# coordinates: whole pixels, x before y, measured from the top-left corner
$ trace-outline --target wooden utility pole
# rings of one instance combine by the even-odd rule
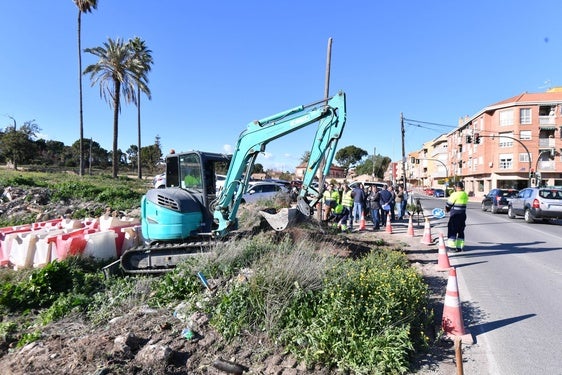
[[[401,132],[402,136],[401,140],[402,144],[402,165],[403,181],[404,191],[407,191],[407,181],[405,165],[406,164],[405,145],[405,136],[404,117],[402,112],[401,114]]]
[[[331,56],[332,38],[329,38],[328,41],[326,62],[325,83],[324,98],[327,100],[329,97],[330,75],[331,65]],[[323,194],[324,186],[324,179],[322,175],[324,168],[325,164],[325,160],[321,160],[317,173],[317,177],[319,182],[319,192]],[[322,198],[320,198],[318,206],[319,208],[317,212],[317,220],[322,221]]]

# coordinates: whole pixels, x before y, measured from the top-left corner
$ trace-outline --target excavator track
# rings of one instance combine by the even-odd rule
[[[126,273],[137,274],[158,274],[168,272],[175,268],[177,264],[184,260],[194,256],[199,256],[209,254],[216,242],[213,240],[177,243],[153,243],[132,248],[126,251],[118,261],[113,263],[107,267],[119,265],[122,270]]]

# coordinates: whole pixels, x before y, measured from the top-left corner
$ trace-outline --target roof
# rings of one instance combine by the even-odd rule
[[[547,103],[558,102],[562,103],[562,92],[558,91],[550,91],[552,92],[534,93],[522,93],[518,95],[504,100],[496,103],[487,107],[488,108],[502,107],[506,107],[515,105],[528,104],[534,104]]]

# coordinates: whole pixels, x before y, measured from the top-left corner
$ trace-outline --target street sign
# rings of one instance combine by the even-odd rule
[[[445,217],[445,212],[443,209],[439,208],[434,208],[432,211],[432,216],[435,218],[440,219]]]

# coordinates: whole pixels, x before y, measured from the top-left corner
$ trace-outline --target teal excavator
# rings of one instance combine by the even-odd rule
[[[306,105],[302,105],[250,123],[240,136],[232,155],[197,151],[172,153],[166,157],[166,187],[162,189],[150,189],[141,200],[141,226],[143,245],[130,249],[124,253],[119,261],[122,269],[129,273],[156,273],[168,271],[185,258],[203,252],[208,252],[213,241],[227,236],[238,228],[237,212],[243,195],[247,189],[252,169],[259,154],[264,152],[269,142],[310,125],[318,123],[302,185],[297,197],[296,208],[280,210],[277,214],[261,213],[275,230],[283,230],[299,215],[311,216],[317,203],[322,197],[322,188],[331,165],[346,122],[346,94],[341,92],[334,96]],[[216,192],[216,171],[225,170],[228,165],[228,170],[222,191]],[[321,165],[323,165],[320,182],[316,187],[312,184]]]

